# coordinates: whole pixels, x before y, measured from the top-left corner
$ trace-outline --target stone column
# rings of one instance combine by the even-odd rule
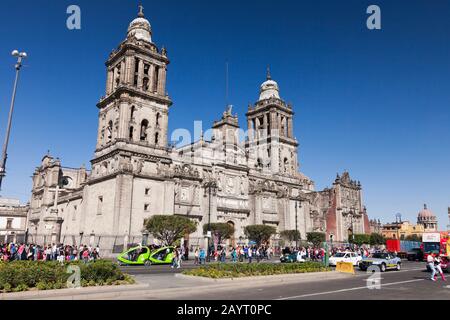
[[[247,133],[249,141],[253,141],[253,137],[252,120],[249,118],[247,118]]]
[[[121,101],[119,107],[119,129],[117,134],[117,138],[125,139],[128,138],[129,129],[130,115],[130,106],[128,102],[126,101]]]
[[[273,111],[270,112],[271,122],[271,131],[272,131],[277,130],[278,128],[278,123],[276,113]],[[270,135],[272,135],[272,134],[270,131]]]
[[[165,96],[165,81],[166,71],[165,67],[160,67],[162,68],[159,68],[158,81],[157,88],[157,92],[160,96],[161,95]]]
[[[144,68],[144,64],[143,60],[139,60],[138,69],[138,83],[137,85],[138,89],[142,89],[143,85],[143,80]]]
[[[120,83],[122,84],[126,82],[126,75],[127,71],[126,67],[125,60],[122,60],[120,63],[120,71],[121,69],[120,78]]]
[[[279,114],[277,114],[277,124],[278,132],[278,136],[282,136],[281,123],[281,115]]]
[[[106,90],[106,94],[108,95],[112,93],[113,89],[113,78],[114,74],[112,69],[108,68],[107,73]]]
[[[116,80],[118,76],[118,71],[116,66],[113,71],[113,81],[112,86],[113,90],[117,87],[116,82]]]
[[[130,62],[129,67],[129,84],[132,85],[134,84],[135,71],[136,65],[135,57],[134,56],[130,56],[129,58]]]
[[[263,137],[267,137],[267,129],[268,127],[267,114],[264,114],[263,117]]]
[[[127,84],[127,85],[132,84],[132,78],[133,80],[132,73],[135,70],[131,68],[132,60],[134,61],[134,58],[131,56],[126,56],[125,59],[125,78],[124,83]]]
[[[288,128],[288,136],[289,138],[293,138],[293,124],[292,117],[289,117],[287,122]]]
[[[260,137],[260,132],[259,128],[260,124],[259,119],[257,116],[255,119],[255,132],[256,132],[255,136],[258,141]]]
[[[153,93],[153,88],[155,88],[155,83],[154,85],[155,77],[155,66],[152,64],[150,64],[149,73],[149,92]]]

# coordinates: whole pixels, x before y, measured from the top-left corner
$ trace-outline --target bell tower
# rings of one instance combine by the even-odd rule
[[[264,172],[269,172],[273,174],[290,175],[297,174],[298,168],[297,153],[298,143],[293,134],[293,117],[294,113],[291,105],[285,103],[280,97],[278,84],[271,77],[269,68],[265,79],[260,88],[260,95],[258,101],[253,105],[249,105],[248,110],[246,114],[248,127],[248,140],[246,144],[247,150],[253,155],[256,160],[256,168]]]
[[[166,92],[166,73],[169,62],[165,48],[159,49],[152,40],[152,31],[150,23],[144,16],[143,7],[139,6],[138,16],[129,25],[126,39],[121,43],[117,49],[112,51],[106,63],[107,72],[106,89],[106,94],[97,105],[99,112],[98,133],[96,149],[96,155],[120,142],[141,146],[157,150],[161,150],[167,147],[168,111],[172,103]]]

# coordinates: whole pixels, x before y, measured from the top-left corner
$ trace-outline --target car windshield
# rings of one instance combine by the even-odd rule
[[[345,255],[345,253],[337,253],[333,256],[335,257],[339,257],[338,258],[346,256]]]
[[[384,253],[375,253],[370,256],[371,258],[380,259],[386,259],[388,258],[388,254]]]

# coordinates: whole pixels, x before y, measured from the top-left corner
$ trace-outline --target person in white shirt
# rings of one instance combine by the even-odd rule
[[[431,270],[431,279],[429,280],[436,281],[435,277],[436,273],[436,269],[434,263],[435,259],[434,258],[434,254],[429,254],[427,257],[427,262],[428,266]]]

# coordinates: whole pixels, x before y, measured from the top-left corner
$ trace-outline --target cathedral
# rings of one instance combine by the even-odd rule
[[[64,167],[59,159],[46,154],[34,173],[28,220],[28,241],[42,244],[60,242],[67,244],[84,244],[99,245],[104,253],[117,253],[133,243],[150,242],[154,240],[144,229],[145,220],[157,214],[185,216],[198,222],[197,231],[185,237],[185,244],[190,248],[204,245],[203,225],[215,222],[229,223],[234,226],[235,234],[229,241],[233,245],[246,243],[245,226],[259,224],[275,226],[278,232],[285,230],[298,230],[304,240],[308,232],[325,232],[328,240],[345,243],[351,235],[370,232],[369,220],[363,202],[360,182],[352,180],[348,172],[337,175],[330,188],[315,192],[314,182],[299,170],[298,143],[293,133],[294,107],[281,98],[278,84],[272,78],[269,72],[259,89],[259,97],[255,103],[248,106],[246,131],[240,128],[237,117],[229,106],[212,125],[210,139],[202,134],[198,141],[179,147],[170,145],[168,141],[169,110],[173,104],[166,92],[166,79],[169,62],[167,49],[158,47],[152,40],[152,28],[140,7],[138,17],[130,23],[126,38],[110,55],[106,63],[106,93],[97,104],[98,112],[98,130],[96,147],[90,169]],[[280,239],[278,234],[273,241]]]

